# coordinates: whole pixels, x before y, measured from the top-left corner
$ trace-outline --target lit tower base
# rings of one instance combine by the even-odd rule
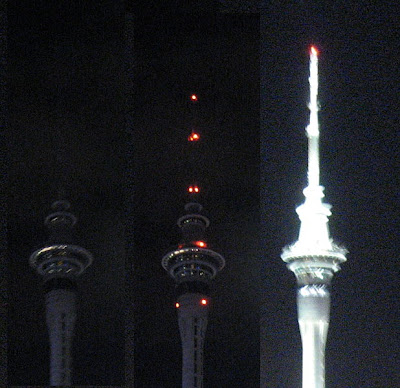
[[[284,248],[281,257],[286,262],[289,269],[294,272],[297,280],[298,288],[297,296],[298,318],[302,341],[303,353],[303,369],[302,388],[325,388],[325,351],[330,311],[330,287],[333,274],[340,269],[340,264],[346,261],[346,249],[340,247],[333,242],[329,235],[328,218],[331,214],[329,204],[323,203],[324,189],[319,183],[319,138],[318,105],[317,97],[318,91],[318,54],[316,49],[312,46],[310,56],[310,105],[310,122],[306,130],[308,138],[309,149],[308,162],[308,186],[304,189],[305,203],[296,209],[301,223],[298,241],[291,245]]]
[[[179,326],[182,344],[182,388],[203,388],[203,357],[204,341],[208,318],[208,312],[210,300],[208,284],[225,265],[225,260],[221,255],[208,248],[204,238],[205,229],[209,226],[209,219],[198,213],[203,209],[199,203],[188,203],[184,209],[189,213],[178,219],[178,225],[181,229],[183,236],[183,242],[174,250],[165,255],[162,259],[162,266],[177,283],[177,304]]]
[[[73,214],[67,211],[71,205],[66,201],[55,201],[52,206],[54,211],[45,220],[45,224],[51,232],[48,245],[33,252],[29,259],[30,263],[44,279],[44,286],[46,293],[46,319],[49,332],[50,346],[50,386],[71,386],[71,368],[72,360],[71,353],[72,341],[76,316],[76,278],[92,263],[92,255],[86,250],[76,245],[71,244],[71,231],[77,220]]]

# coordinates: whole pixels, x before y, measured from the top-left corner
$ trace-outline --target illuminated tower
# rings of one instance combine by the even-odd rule
[[[281,257],[286,262],[288,267],[296,276],[298,288],[297,293],[298,318],[302,341],[303,351],[303,388],[325,388],[325,347],[329,322],[330,304],[330,284],[334,273],[340,270],[340,264],[346,261],[345,255],[347,251],[333,242],[329,235],[328,218],[331,214],[330,210],[331,206],[322,201],[324,188],[319,184],[319,134],[318,111],[318,51],[312,46],[310,54],[310,75],[309,79],[310,89],[310,122],[306,129],[308,140],[308,185],[304,190],[305,202],[296,209],[301,223],[298,240],[293,244],[284,248]]]
[[[209,224],[209,219],[201,214],[202,206],[195,199],[200,193],[200,188],[197,183],[193,183],[187,188],[191,201],[184,206],[187,213],[178,219],[177,223],[182,233],[182,240],[180,244],[162,258],[162,266],[177,283],[177,299],[176,303],[182,346],[182,388],[203,388],[203,357],[204,341],[208,318],[208,313],[210,301],[209,290],[209,283],[225,265],[225,260],[221,255],[209,248],[204,237],[205,231]],[[192,146],[200,140],[200,135],[193,130],[187,139]],[[193,95],[191,99],[196,102],[198,98]]]
[[[66,201],[57,201],[52,204],[53,213],[46,217],[45,224],[50,232],[48,244],[32,253],[29,260],[31,265],[44,279],[44,287],[46,294],[46,319],[49,331],[50,349],[50,386],[71,386],[71,351],[73,334],[76,317],[76,279],[92,263],[92,255],[86,250],[72,243],[72,229],[78,219],[68,211],[70,204]]]

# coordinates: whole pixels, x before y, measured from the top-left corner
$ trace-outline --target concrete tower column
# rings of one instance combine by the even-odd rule
[[[50,345],[50,368],[51,372],[50,381],[50,386],[67,386],[71,385],[71,351],[74,328],[76,317],[76,298],[75,291],[66,289],[53,289],[46,292],[46,319],[49,333]]]
[[[204,342],[208,319],[208,315],[209,297],[199,293],[187,293],[178,297],[177,302],[179,304],[178,311],[178,319],[182,345],[182,387],[189,388],[203,388],[203,362]]]
[[[298,290],[297,300],[298,312],[298,319],[303,346],[303,369],[304,373],[303,380],[303,387],[314,388],[323,388],[325,379],[325,348],[329,322],[330,296],[325,287],[304,286]]]

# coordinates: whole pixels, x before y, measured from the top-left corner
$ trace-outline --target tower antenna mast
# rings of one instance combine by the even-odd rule
[[[315,187],[319,187],[319,132],[318,109],[318,52],[314,46],[312,46],[310,52],[310,74],[309,78],[310,92],[310,100],[309,104],[310,116],[309,124],[306,129],[309,142],[308,167],[308,186]]]

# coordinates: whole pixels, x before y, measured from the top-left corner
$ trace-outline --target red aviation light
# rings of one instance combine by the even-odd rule
[[[315,46],[311,46],[310,51],[311,54],[314,55],[318,56],[319,53]]]
[[[200,191],[199,187],[196,185],[192,185],[188,187],[188,192],[191,193],[199,193]]]
[[[201,305],[205,306],[205,305],[209,304],[208,303],[207,299],[201,299],[200,304],[201,302]]]
[[[202,248],[206,248],[207,246],[206,242],[202,241],[195,241],[194,244],[195,245]]]
[[[181,307],[180,306],[180,305],[177,301],[175,304],[176,309],[177,308]]]
[[[191,101],[193,102],[197,102],[198,100],[198,98],[196,94],[192,94],[190,97]]]
[[[198,141],[200,139],[200,135],[197,133],[193,131],[192,131],[188,138],[188,141]]]

